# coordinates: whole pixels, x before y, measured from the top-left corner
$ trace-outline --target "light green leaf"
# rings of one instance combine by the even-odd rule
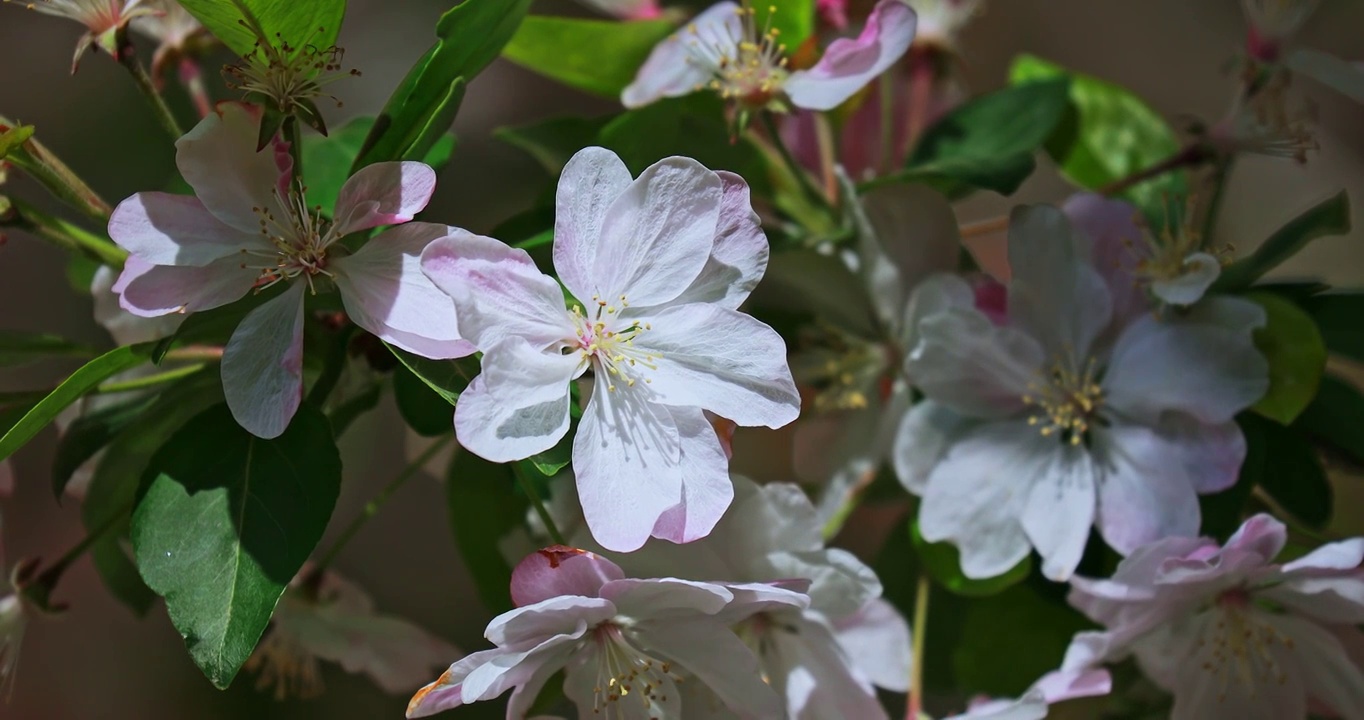
[[[20,365],[40,359],[60,356],[71,357],[89,357],[97,353],[88,346],[75,343],[53,335],[26,332],[14,330],[0,330],[0,367]]]
[[[755,12],[755,20],[759,28],[766,27],[768,22],[778,31],[779,42],[787,46],[787,55],[795,54],[801,46],[814,34],[816,15],[816,0],[757,0],[753,5]]]
[[[375,118],[363,116],[354,118],[343,126],[332,131],[329,136],[308,135],[303,138],[303,166],[306,177],[309,206],[321,206],[326,214],[333,210],[341,188],[349,177],[351,168],[375,122]],[[455,136],[447,132],[440,135],[436,142],[419,160],[439,172],[449,161],[455,149]]]
[[[958,549],[950,543],[929,543],[920,535],[917,519],[910,524],[910,532],[915,550],[928,573],[941,585],[956,594],[967,597],[985,597],[996,595],[1026,579],[1033,568],[1031,555],[1000,576],[986,579],[970,579],[962,573]]]
[[[528,16],[503,51],[503,56],[514,63],[578,89],[613,99],[619,98],[622,90],[632,82],[638,70],[655,46],[673,32],[672,23],[662,20],[648,20],[628,22],[593,20],[546,16]]]
[[[445,482],[449,515],[457,546],[487,610],[493,614],[513,607],[510,595],[511,566],[499,550],[499,540],[516,529],[523,528],[529,503],[525,496],[519,493],[512,465],[492,463],[464,450],[457,450]]]
[[[10,151],[26,142],[34,134],[35,128],[32,126],[16,126],[8,129],[0,133],[0,160],[5,159]]]
[[[0,459],[7,458],[31,439],[56,418],[57,414],[112,376],[147,362],[156,343],[143,343],[114,349],[91,361],[72,374],[33,408],[0,438]]]
[[[1013,62],[1010,82],[1017,84],[1055,78],[1070,78],[1070,98],[1076,110],[1070,122],[1061,123],[1046,145],[1064,175],[1079,186],[1092,190],[1101,188],[1176,155],[1180,146],[1175,134],[1162,117],[1136,95],[1120,86],[1091,76],[1072,72],[1058,65],[1031,55],[1022,55]],[[1183,173],[1172,172],[1132,188],[1122,195],[1148,211],[1161,209],[1165,195],[1179,196],[1187,192]]]
[[[370,132],[352,168],[352,172],[375,162],[422,157],[450,127],[458,111],[465,85],[495,59],[513,35],[527,11],[531,0],[466,0],[444,14],[438,22],[436,30],[438,41],[413,67],[389,99]]]
[[[281,38],[292,47],[325,49],[335,45],[345,12],[346,0],[181,0],[180,4],[193,15],[214,35],[237,54],[245,56],[253,51],[258,40],[257,30],[271,43],[277,45]]]
[[[610,117],[594,118],[558,117],[530,125],[499,128],[494,133],[494,137],[526,152],[542,165],[551,176],[557,177],[572,156],[581,149],[594,144],[599,132],[614,118]]]
[[[1254,332],[1255,345],[1268,361],[1270,370],[1270,386],[1268,392],[1252,409],[1285,425],[1292,422],[1311,402],[1317,392],[1327,362],[1327,350],[1320,333],[1311,317],[1295,304],[1277,295],[1266,292],[1257,292],[1245,296],[1260,305],[1267,313],[1268,321],[1266,326]]]
[[[546,477],[551,477],[557,474],[571,463],[573,439],[576,431],[576,427],[565,434],[555,446],[547,450],[532,456],[526,460],[539,472]]]
[[[452,406],[456,404],[459,396],[478,372],[476,361],[472,357],[453,360],[431,360],[386,344],[392,353],[398,358],[402,365]]]
[[[146,584],[165,599],[171,621],[184,638],[191,657],[214,685],[225,689],[249,657],[267,626],[280,596],[316,546],[333,511],[341,480],[341,462],[326,417],[307,403],[301,407],[284,434],[273,440],[258,439],[240,428],[225,405],[217,405],[186,423],[153,458],[146,472],[146,485],[132,518],[131,536],[139,568]]]
[[[1343,235],[1351,230],[1351,221],[1348,197],[1344,190],[1336,195],[1316,205],[1294,219],[1277,231],[1250,255],[1237,261],[1225,268],[1214,285],[1212,290],[1223,292],[1238,292],[1248,288],[1267,273],[1295,255],[1309,243],[1321,237]]]

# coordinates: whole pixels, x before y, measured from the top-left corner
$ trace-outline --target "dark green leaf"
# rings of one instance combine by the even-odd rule
[[[52,482],[54,495],[60,500],[67,484],[79,467],[105,447],[116,435],[156,400],[155,395],[132,398],[115,405],[84,414],[72,422],[63,432],[53,459]]]
[[[1265,427],[1275,425],[1249,411],[1238,415],[1237,420],[1245,438],[1247,450],[1236,484],[1220,492],[1200,497],[1201,522],[1201,534],[1224,541],[1234,533],[1243,522],[1245,505],[1255,487],[1259,484],[1266,466],[1267,440],[1265,436]]]
[[[1350,455],[1356,462],[1364,464],[1364,396],[1350,384],[1327,374],[1322,379],[1317,395],[1293,425],[1314,437]]]
[[[296,0],[182,0],[180,4],[193,15],[213,34],[237,54],[245,56],[255,48],[258,39],[263,39],[277,46],[280,37],[294,48],[307,48],[326,49],[335,44],[345,11],[345,0],[309,0],[303,3]],[[258,38],[258,32],[263,34],[265,38]]]
[[[323,207],[324,213],[330,213],[334,207],[341,188],[349,177],[350,169],[375,122],[374,117],[356,117],[325,137],[311,135],[303,137],[303,164],[307,181],[307,193],[310,205]],[[420,160],[438,171],[446,165],[454,151],[455,137],[445,132],[431,149]]]
[[[1086,620],[1063,602],[1050,601],[1028,586],[1020,584],[1001,594],[971,603],[967,611],[961,639],[953,651],[953,664],[960,689],[968,694],[983,693],[988,695],[1013,697],[1020,694],[1038,678],[1059,666],[1072,636],[1087,627]]]
[[[425,381],[419,378],[403,364],[395,369],[393,377],[395,399],[400,413],[409,426],[420,435],[431,437],[452,433],[452,423],[453,413],[450,402]]]
[[[333,428],[334,434],[338,440],[343,437],[349,428],[360,416],[376,407],[382,394],[382,386],[377,382],[371,384],[363,390],[344,399],[329,410],[328,416]]]
[[[1261,418],[1251,416],[1246,418],[1246,424],[1258,424],[1257,435],[1263,444],[1262,465],[1256,477],[1257,484],[1289,513],[1308,525],[1318,528],[1324,527],[1331,517],[1332,507],[1332,491],[1329,481],[1312,445],[1298,429],[1283,426]]]
[[[0,367],[20,365],[40,359],[58,356],[81,357],[89,357],[96,354],[95,350],[87,346],[71,342],[57,336],[13,330],[0,330]]]
[[[412,354],[388,344],[393,354],[401,361],[402,365],[452,406],[457,402],[458,397],[477,373],[477,363],[471,358],[463,358],[455,360],[433,360]]]
[[[263,107],[261,120],[258,132],[256,152],[259,152],[272,142],[283,127],[286,120],[292,118],[269,103],[258,102]]]
[[[930,543],[923,539],[919,532],[917,520],[910,524],[910,533],[915,550],[928,574],[941,585],[956,594],[967,597],[985,597],[996,595],[1026,579],[1032,570],[1032,556],[1028,557],[1000,576],[986,579],[968,579],[962,572],[957,548],[948,542]]]
[[[241,300],[216,308],[192,314],[183,321],[173,334],[155,342],[150,358],[153,363],[160,364],[171,348],[200,344],[222,346],[226,344],[241,321],[253,310],[278,295],[287,287],[287,283],[277,283],[274,287],[258,292],[249,293]]]
[[[226,688],[255,648],[283,591],[316,546],[332,514],[341,481],[341,463],[327,419],[316,408],[303,404],[282,436],[265,441],[242,430],[225,405],[216,406],[190,420],[153,458],[145,474],[145,487],[132,518],[131,536],[140,571],[148,586],[165,598],[171,621],[184,637],[192,659],[216,686]]]
[[[593,20],[547,16],[528,16],[503,50],[504,57],[528,69],[560,81],[572,87],[614,99],[619,98],[622,90],[632,82],[638,70],[655,46],[673,32],[673,24],[665,20],[648,20],[628,22]]]
[[[1063,123],[1045,145],[1064,175],[1079,186],[1095,190],[1162,162],[1179,152],[1180,147],[1175,134],[1162,117],[1136,95],[1116,84],[1074,72],[1035,56],[1022,55],[1013,62],[1010,81],[1016,84],[1054,78],[1070,78],[1070,95],[1075,111],[1072,122]],[[1122,195],[1146,210],[1160,209],[1166,196],[1181,196],[1187,191],[1183,173],[1169,173],[1134,187]]]
[[[1364,363],[1364,293],[1318,295],[1301,303],[1314,319],[1329,351]]]
[[[500,553],[498,540],[514,529],[523,527],[529,504],[525,496],[517,492],[517,484],[512,465],[491,463],[467,451],[457,449],[446,480],[448,508],[457,546],[474,580],[480,596],[489,612],[499,612],[511,608],[510,585],[512,567]]]
[[[1303,213],[1276,232],[1249,256],[1237,261],[1225,268],[1212,288],[1218,292],[1237,292],[1248,288],[1267,273],[1293,256],[1312,241],[1322,237],[1347,234],[1351,228],[1350,210],[1347,194],[1343,191]]]
[[[155,343],[143,343],[112,350],[91,361],[76,371],[33,408],[0,438],[0,459],[7,458],[56,418],[57,414],[112,376],[147,362]]]
[[[549,477],[556,475],[571,462],[574,428],[569,431],[555,446],[545,451],[532,456],[527,460],[543,475]]]
[[[1291,302],[1271,293],[1257,292],[1245,296],[1263,307],[1267,314],[1268,324],[1254,333],[1255,345],[1269,362],[1270,386],[1265,396],[1254,406],[1254,410],[1283,424],[1289,424],[1305,409],[1315,396],[1327,362],[1327,350],[1312,318],[1305,312]]]
[[[372,163],[405,158],[414,149],[431,143],[450,128],[458,109],[464,86],[495,59],[513,35],[529,8],[530,0],[466,0],[444,14],[436,25],[437,43],[416,63],[390,98],[377,120],[352,168],[352,172]]]
[[[551,176],[557,177],[573,154],[583,148],[594,144],[599,133],[613,118],[608,116],[599,118],[559,117],[528,125],[500,128],[493,133],[495,137],[526,152],[542,165]]]

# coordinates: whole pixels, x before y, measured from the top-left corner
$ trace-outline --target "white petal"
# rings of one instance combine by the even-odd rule
[[[862,273],[879,316],[886,327],[897,328],[904,318],[904,310],[911,293],[921,282],[932,274],[950,272],[956,268],[962,250],[956,217],[946,199],[938,192],[924,185],[898,183],[879,187],[863,195],[860,203],[867,225],[861,239]]]
[[[929,475],[954,443],[972,426],[972,422],[942,405],[931,400],[924,400],[913,406],[905,415],[897,431],[893,453],[894,466],[898,477],[907,490],[916,495],[923,495]]]
[[[447,226],[424,223],[412,223],[383,232],[370,240],[353,255],[332,262],[336,282],[348,314],[354,322],[377,336],[406,350],[434,359],[456,358],[472,354],[475,348],[460,336],[454,301],[421,272],[421,254],[430,242],[447,236],[451,230]]]
[[[289,628],[299,634],[301,641],[308,650],[319,658],[340,664],[346,672],[367,674],[384,692],[393,693],[413,690],[422,685],[431,668],[440,666],[459,654],[452,646],[415,625],[397,618],[344,612],[333,606],[322,605],[309,615],[312,621],[301,626],[295,617]]]
[[[155,317],[172,313],[191,313],[212,309],[238,300],[249,292],[259,277],[259,270],[241,268],[240,258],[226,257],[201,267],[159,266],[146,263],[135,256],[128,256],[121,274],[112,290],[120,295],[120,307],[138,317]]]
[[[633,178],[621,159],[612,151],[598,147],[588,147],[576,152],[564,167],[557,186],[553,252],[554,265],[560,279],[573,295],[583,301],[589,300],[596,291],[594,270],[607,212],[615,201],[631,186]]]
[[[341,188],[335,208],[336,232],[343,235],[383,225],[393,225],[408,222],[426,206],[435,189],[436,177],[434,170],[421,162],[405,161],[375,163],[367,166],[349,178]]]
[[[657,394],[656,402],[679,407],[697,407],[712,411],[742,426],[780,427],[794,420],[799,412],[800,401],[786,359],[785,342],[771,328],[750,316],[714,305],[691,304],[666,308],[646,320],[652,327],[636,336],[635,347],[657,355],[657,371],[640,369],[640,376],[651,380],[650,389]]]
[[[856,39],[842,38],[830,44],[818,63],[812,69],[792,73],[784,89],[795,106],[815,110],[831,110],[845,102],[903,56],[913,41],[916,24],[916,14],[907,4],[898,0],[883,0],[875,6],[860,36]]]
[[[1352,661],[1339,639],[1330,632],[1312,622],[1290,615],[1274,616],[1272,622],[1281,633],[1295,641],[1294,653],[1301,667],[1301,676],[1309,696],[1326,704],[1346,720],[1364,720],[1364,671]],[[1343,628],[1342,632],[1359,634],[1357,628]]]
[[[1185,472],[1182,462],[1185,449],[1145,426],[1120,423],[1096,433],[1094,451],[1102,478],[1099,488],[1097,525],[1106,542],[1124,556],[1144,545],[1166,537],[1192,537],[1198,535],[1201,514],[1192,480]]]
[[[570,406],[569,383],[578,368],[578,357],[537,350],[522,338],[509,337],[486,349],[482,362],[482,372],[461,395],[454,414],[455,427],[461,446],[493,462],[506,462],[525,458],[553,447],[568,431]]]
[[[677,543],[687,543],[707,537],[730,506],[734,495],[734,489],[728,473],[728,458],[712,425],[701,411],[694,408],[666,408],[678,430],[681,458],[679,467],[682,483],[681,501],[660,515],[652,531],[652,536]]]
[[[1222,265],[1216,258],[1206,253],[1200,252],[1189,255],[1185,260],[1183,273],[1176,278],[1155,280],[1151,285],[1151,292],[1164,302],[1176,305],[1191,305],[1199,301],[1220,275]]]
[[[553,636],[579,636],[588,629],[614,616],[617,611],[611,601],[600,598],[565,595],[547,599],[528,606],[515,608],[494,618],[487,626],[484,635],[486,639],[501,647],[524,646],[529,643],[537,643],[545,638]]]
[[[960,276],[947,273],[937,273],[924,278],[913,287],[908,301],[903,307],[903,318],[892,323],[888,327],[897,327],[896,336],[902,348],[911,351],[917,347],[920,339],[919,326],[925,319],[952,309],[968,311],[976,308],[976,291]]]
[[[207,210],[197,197],[155,192],[137,193],[121,202],[110,217],[108,228],[110,237],[121,247],[145,262],[157,265],[202,266],[218,259],[237,254],[244,249],[271,249],[259,232],[247,233],[225,224]]]
[[[306,283],[296,282],[283,293],[250,312],[234,332],[224,350],[221,365],[224,396],[234,417],[241,426],[254,435],[267,439],[276,438],[284,432],[302,400],[302,342]]]
[[[1107,284],[1113,303],[1113,324],[1120,327],[1126,325],[1133,318],[1149,311],[1151,304],[1144,286],[1137,278],[1138,264],[1149,256],[1148,245],[1144,242],[1145,232],[1138,223],[1142,222],[1140,211],[1128,202],[1108,198],[1094,193],[1084,192],[1072,196],[1062,205],[1062,209],[1074,228],[1088,239],[1091,263]]]
[[[677,97],[693,93],[698,86],[710,80],[712,69],[698,60],[716,55],[737,56],[737,45],[743,34],[738,5],[733,2],[721,2],[695,17],[690,23],[655,47],[650,56],[639,70],[635,80],[622,92],[621,103],[628,108],[636,108],[666,97]]]
[[[1087,241],[1076,233],[1065,215],[1054,207],[1039,205],[1016,208],[1011,217],[1009,229],[1009,260],[1012,274],[1009,286],[1009,319],[1040,340],[1047,351],[1077,357],[1087,357],[1092,343],[1108,325],[1112,316],[1112,302],[1107,285],[1088,260]]]
[[[1285,61],[1287,66],[1322,83],[1360,103],[1364,103],[1364,70],[1359,65],[1313,49],[1301,48],[1290,52]]]
[[[734,595],[724,587],[712,583],[682,580],[673,578],[649,579],[627,578],[606,583],[601,589],[601,596],[615,605],[619,614],[636,618],[671,618],[681,615],[716,615],[734,599]]]
[[[240,103],[219,103],[216,113],[210,114],[176,143],[178,168],[206,209],[224,223],[243,233],[255,234],[260,232],[261,211],[268,211],[278,222],[287,222],[288,214],[278,201],[280,194],[287,190],[292,164],[287,145],[278,142],[269,144],[260,152],[256,152],[260,112]]]
[[[749,185],[739,176],[730,172],[716,171],[723,184],[719,224],[710,257],[700,274],[684,292],[672,301],[673,304],[698,303],[712,303],[728,309],[738,309],[763,277],[769,258],[769,246],[758,216],[751,206]]]
[[[861,720],[879,720],[887,717],[870,682],[855,663],[853,656],[838,642],[827,620],[819,613],[807,612],[799,616],[794,613],[784,613],[774,617],[777,626],[768,631],[768,643],[775,646],[763,653],[764,669],[779,692],[784,688],[787,702],[788,717],[814,720],[821,718],[857,718]]]
[[[858,668],[877,686],[896,692],[908,691],[911,665],[911,631],[904,617],[887,601],[879,598],[873,600],[856,613],[833,621],[839,642]]]
[[[746,717],[777,717],[781,714],[782,701],[760,677],[757,660],[745,645],[728,628],[708,619],[655,621],[637,629],[640,639],[651,652],[678,663],[711,689],[728,707]]]
[[[93,318],[107,331],[118,345],[129,345],[159,339],[172,334],[184,319],[182,315],[172,315],[153,318],[144,318],[121,309],[119,295],[112,290],[121,272],[102,264],[96,271],[91,282],[90,292],[93,303]]]
[[[1094,519],[1096,502],[1095,469],[1086,450],[1075,446],[1065,446],[1050,456],[1050,463],[1042,468],[1042,475],[1033,484],[1025,499],[1021,520],[1025,532],[1043,560],[1043,575],[1054,581],[1067,581],[1078,565],[1089,537],[1089,531]]]
[[[1023,397],[1030,393],[1030,385],[1037,380],[1046,358],[1041,347],[1035,340],[1016,328],[996,326],[982,313],[973,309],[953,308],[930,316],[918,323],[919,342],[906,359],[906,372],[927,397],[963,415],[979,418],[1000,418],[1015,414],[1025,407]]]

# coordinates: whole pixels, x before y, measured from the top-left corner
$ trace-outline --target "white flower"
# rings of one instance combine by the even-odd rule
[[[915,43],[938,45],[950,50],[957,48],[959,32],[980,12],[984,0],[904,0],[916,11],[919,21]]]
[[[1050,705],[1072,699],[1105,695],[1111,691],[1111,679],[1108,672],[1103,670],[1063,670],[1050,673],[1041,678],[1016,700],[989,700],[974,702],[965,714],[950,717],[945,720],[1044,720],[1048,715]]]
[[[166,70],[185,56],[193,53],[199,47],[208,45],[211,41],[205,29],[198,20],[174,0],[145,0],[144,6],[156,12],[139,17],[132,22],[130,28],[158,42],[153,58],[151,74],[154,81],[160,82]]]
[[[495,463],[521,459],[553,447],[569,430],[570,382],[591,368],[596,383],[573,442],[573,467],[586,520],[599,544],[616,551],[636,550],[650,535],[685,543],[707,535],[732,499],[727,456],[704,411],[708,410],[744,426],[781,427],[796,418],[800,404],[785,358],[785,343],[771,328],[736,310],[760,279],[767,264],[768,245],[750,205],[747,185],[737,175],[711,172],[692,159],[674,157],[658,162],[634,180],[617,155],[600,148],[587,148],[568,162],[558,187],[553,263],[576,304],[567,311],[559,284],[539,271],[525,251],[512,249],[495,240],[466,233],[433,243],[423,255],[422,270],[454,299],[462,332],[483,352],[482,371],[460,398],[454,417],[461,445]]]
[[[87,27],[87,32],[78,42],[72,65],[73,74],[85,50],[90,47],[99,47],[112,55],[118,52],[118,35],[132,19],[153,12],[139,0],[3,0],[7,2],[21,1],[29,8],[45,14],[66,18],[77,22]]]

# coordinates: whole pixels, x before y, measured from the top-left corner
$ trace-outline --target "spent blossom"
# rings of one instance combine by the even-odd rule
[[[794,420],[800,408],[781,338],[770,327],[736,310],[764,274],[769,248],[750,204],[748,186],[736,175],[712,172],[690,158],[670,157],[647,168],[636,180],[615,153],[591,147],[573,156],[559,180],[553,258],[560,279],[574,300],[570,311],[558,282],[540,272],[526,252],[465,231],[435,243],[422,256],[422,270],[455,300],[463,333],[483,352],[482,371],[459,399],[454,424],[462,446],[495,463],[521,459],[552,448],[570,429],[570,382],[591,369],[595,383],[573,442],[573,468],[587,524],[600,545],[617,552],[638,549],[650,535],[682,543],[706,536],[733,499],[725,449],[704,410],[744,426],[780,427]]]
[[[955,53],[960,33],[981,10],[985,0],[904,0],[916,11],[919,21],[916,44],[933,45]]]
[[[122,34],[131,20],[155,12],[142,0],[3,0],[7,3],[17,2],[41,13],[70,19],[86,27],[87,32],[78,42],[72,62],[72,73],[76,71],[79,62],[86,49],[93,47],[101,49],[116,57],[124,51]]]
[[[185,60],[206,50],[214,41],[199,21],[174,0],[144,0],[144,5],[155,12],[138,17],[130,26],[133,30],[158,42],[153,58],[151,76],[155,82],[162,83],[168,70]]]
[[[177,143],[177,166],[196,194],[192,197],[153,192],[139,193],[121,203],[110,218],[109,236],[131,254],[115,287],[124,310],[143,317],[207,310],[280,285],[283,290],[246,315],[225,348],[222,363],[224,394],[235,418],[250,432],[266,439],[281,435],[301,402],[304,294],[332,284],[339,290],[348,315],[359,326],[404,349],[433,358],[458,358],[474,350],[458,336],[453,304],[418,271],[419,252],[431,241],[450,232],[443,224],[411,223],[383,232],[349,255],[339,241],[346,235],[380,226],[405,224],[426,205],[435,185],[434,170],[419,162],[376,163],[359,171],[343,185],[331,221],[305,203],[302,186],[291,182],[292,163],[286,143],[276,138],[266,152],[255,152],[260,112],[251,106],[226,102]]]
[[[881,0],[872,11],[859,37],[834,40],[814,67],[799,71],[789,67],[788,48],[771,22],[772,7],[763,22],[747,0],[743,5],[723,1],[697,16],[689,25],[660,43],[640,69],[634,82],[621,93],[625,107],[640,107],[665,97],[680,97],[706,88],[750,108],[830,110],[842,104],[903,56],[914,39],[915,15],[901,0]]]
[[[1111,579],[1073,578],[1070,603],[1107,629],[1078,635],[1067,652],[1064,668],[1078,669],[1135,655],[1146,675],[1174,694],[1173,720],[1232,717],[1247,720],[1281,720],[1305,718],[1309,709],[1325,706],[1346,720],[1364,719],[1364,669],[1359,665],[1364,638],[1358,626],[1364,621],[1364,538],[1330,543],[1290,562],[1275,562],[1288,541],[1284,524],[1266,514],[1251,517],[1223,546],[1208,538],[1170,537],[1140,548],[1123,561]]]
[[[407,718],[423,717],[470,703],[493,699],[512,689],[507,708],[507,720],[523,718],[548,680],[562,669],[565,695],[577,706],[580,717],[616,717],[632,720],[684,717],[682,687],[702,684],[725,706],[744,717],[774,717],[780,714],[780,697],[761,679],[757,660],[726,624],[781,603],[799,609],[807,600],[803,594],[764,585],[730,587],[671,578],[629,579],[619,566],[595,554],[558,545],[528,556],[513,571],[510,594],[518,607],[491,620],[484,635],[496,648],[474,653],[455,663],[436,681],[419,690],[408,705]]]
[[[1146,310],[1122,264],[1099,260],[1124,249],[1120,232],[1094,237],[1078,232],[1059,209],[1043,206],[1018,208],[1009,220],[1008,255],[1012,271],[1002,325],[976,307],[973,289],[961,278],[940,275],[921,284],[912,302],[938,309],[920,316],[917,345],[909,352],[905,371],[928,398],[907,415],[897,440],[896,468],[907,488],[923,497],[919,518],[921,534],[931,542],[950,540],[960,548],[963,573],[974,578],[1000,575],[1037,548],[1049,579],[1066,579],[1078,564],[1093,524],[1112,548],[1125,554],[1161,536],[1195,533],[1201,521],[1197,494],[1221,491],[1235,482],[1246,449],[1245,439],[1232,417],[1261,398],[1268,386],[1268,365],[1252,343],[1252,331],[1266,322],[1260,306],[1234,297],[1208,297],[1186,313],[1159,317]]]

